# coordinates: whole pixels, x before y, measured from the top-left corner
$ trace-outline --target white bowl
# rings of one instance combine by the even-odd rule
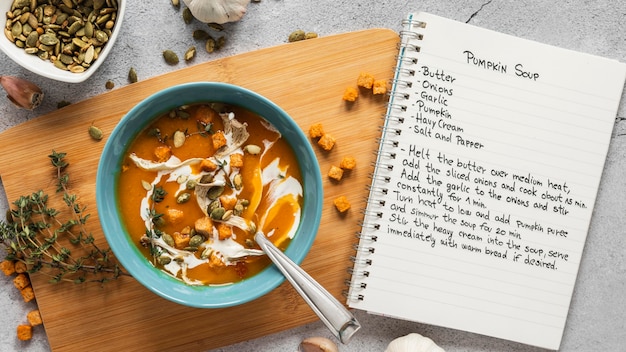
[[[88,69],[81,73],[74,73],[57,68],[49,61],[41,59],[35,55],[27,54],[23,49],[19,48],[6,37],[4,30],[6,23],[6,13],[10,10],[13,0],[2,0],[0,3],[0,21],[2,24],[3,31],[0,35],[0,49],[10,58],[19,65],[32,72],[45,77],[59,81],[74,83],[79,83],[84,81],[97,71],[99,67],[104,61],[113,47],[121,28],[125,12],[126,0],[117,0],[118,4],[118,11],[115,26],[108,41],[100,53],[98,57]]]

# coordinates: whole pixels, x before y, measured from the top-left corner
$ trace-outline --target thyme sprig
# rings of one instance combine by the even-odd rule
[[[96,244],[92,233],[88,232],[85,226],[90,216],[87,212],[87,207],[79,203],[76,195],[69,191],[69,175],[66,171],[68,164],[65,159],[66,153],[52,151],[48,157],[56,171],[56,194],[60,194],[67,210],[63,212],[49,206],[49,195],[42,190],[18,198],[7,213],[6,221],[0,221],[0,244],[5,246],[7,260],[21,261],[27,265],[30,273],[40,272],[50,277],[50,283],[71,282],[75,283],[92,282],[106,282],[128,274],[123,271],[114,259],[110,248],[101,248]]]

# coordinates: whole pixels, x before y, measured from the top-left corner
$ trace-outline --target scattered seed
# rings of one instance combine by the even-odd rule
[[[102,130],[93,125],[91,125],[88,130],[90,136],[95,140],[100,140],[103,138],[103,134]]]
[[[168,245],[170,246],[174,246],[175,244],[174,240],[172,236],[166,233],[163,233],[162,236],[163,241]]]
[[[165,255],[161,255],[160,257],[159,255],[158,261],[160,265],[166,265],[170,263],[171,262],[171,258],[170,257]]]
[[[307,32],[305,35],[305,40],[308,39],[313,39],[318,37],[318,34],[314,32]]]
[[[141,183],[142,183],[142,187],[147,191],[151,191],[152,189],[152,185],[148,181],[142,180]]]
[[[186,7],[183,11],[182,15],[183,19],[186,24],[190,24],[193,20],[193,15],[188,7]]]
[[[169,50],[165,50],[164,52],[163,50],[163,56],[166,62],[170,65],[174,65],[178,64],[179,60],[178,56],[173,51]]]
[[[230,219],[233,215],[233,210],[229,210],[225,211],[221,218],[221,220],[226,221]]]
[[[132,83],[136,83],[138,80],[137,74],[135,69],[132,66],[129,70],[128,75],[128,80],[132,85]]]
[[[208,26],[212,29],[218,31],[222,31],[224,30],[224,26],[222,24],[214,23],[208,23]]]
[[[171,0],[172,5],[177,9],[179,9],[180,5],[180,1],[178,0]]]
[[[205,240],[203,236],[199,235],[195,235],[193,236],[192,236],[189,242],[189,246],[192,247],[199,247]]]
[[[306,36],[306,33],[302,30],[298,30],[294,31],[289,35],[288,40],[290,42],[294,42],[304,40]]]
[[[113,89],[115,85],[113,81],[109,80],[107,80],[107,82],[105,84],[105,88],[109,90]]]
[[[206,31],[199,29],[194,31],[193,30],[192,36],[194,39],[199,40],[205,40],[209,38],[211,36]]]
[[[243,178],[241,174],[236,174],[233,179],[233,183],[235,187],[236,190],[241,190],[241,189],[243,186]]]
[[[189,61],[193,59],[195,56],[196,51],[196,47],[195,46],[191,46],[185,53],[184,57],[185,61]]]
[[[205,45],[205,50],[209,53],[211,53],[215,51],[216,47],[216,40],[211,37],[209,37],[206,42]]]
[[[72,103],[64,100],[57,103],[57,109],[60,109],[66,106],[72,105],[70,104]]]
[[[214,220],[222,220],[224,215],[225,215],[226,211],[223,207],[219,207],[215,209],[210,213],[210,217]]]

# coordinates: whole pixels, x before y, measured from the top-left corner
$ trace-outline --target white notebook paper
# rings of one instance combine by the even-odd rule
[[[405,19],[397,67],[357,253],[348,298],[349,307],[390,316],[487,335],[551,349],[559,348],[584,245],[626,76],[626,64],[510,36],[424,13],[415,13]]]

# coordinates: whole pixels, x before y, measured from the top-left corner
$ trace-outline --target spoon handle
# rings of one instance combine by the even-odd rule
[[[347,343],[350,339],[361,327],[355,317],[336,299],[316,281],[282,252],[262,233],[259,232],[255,234],[255,240],[272,261],[323,322],[342,343]]]

